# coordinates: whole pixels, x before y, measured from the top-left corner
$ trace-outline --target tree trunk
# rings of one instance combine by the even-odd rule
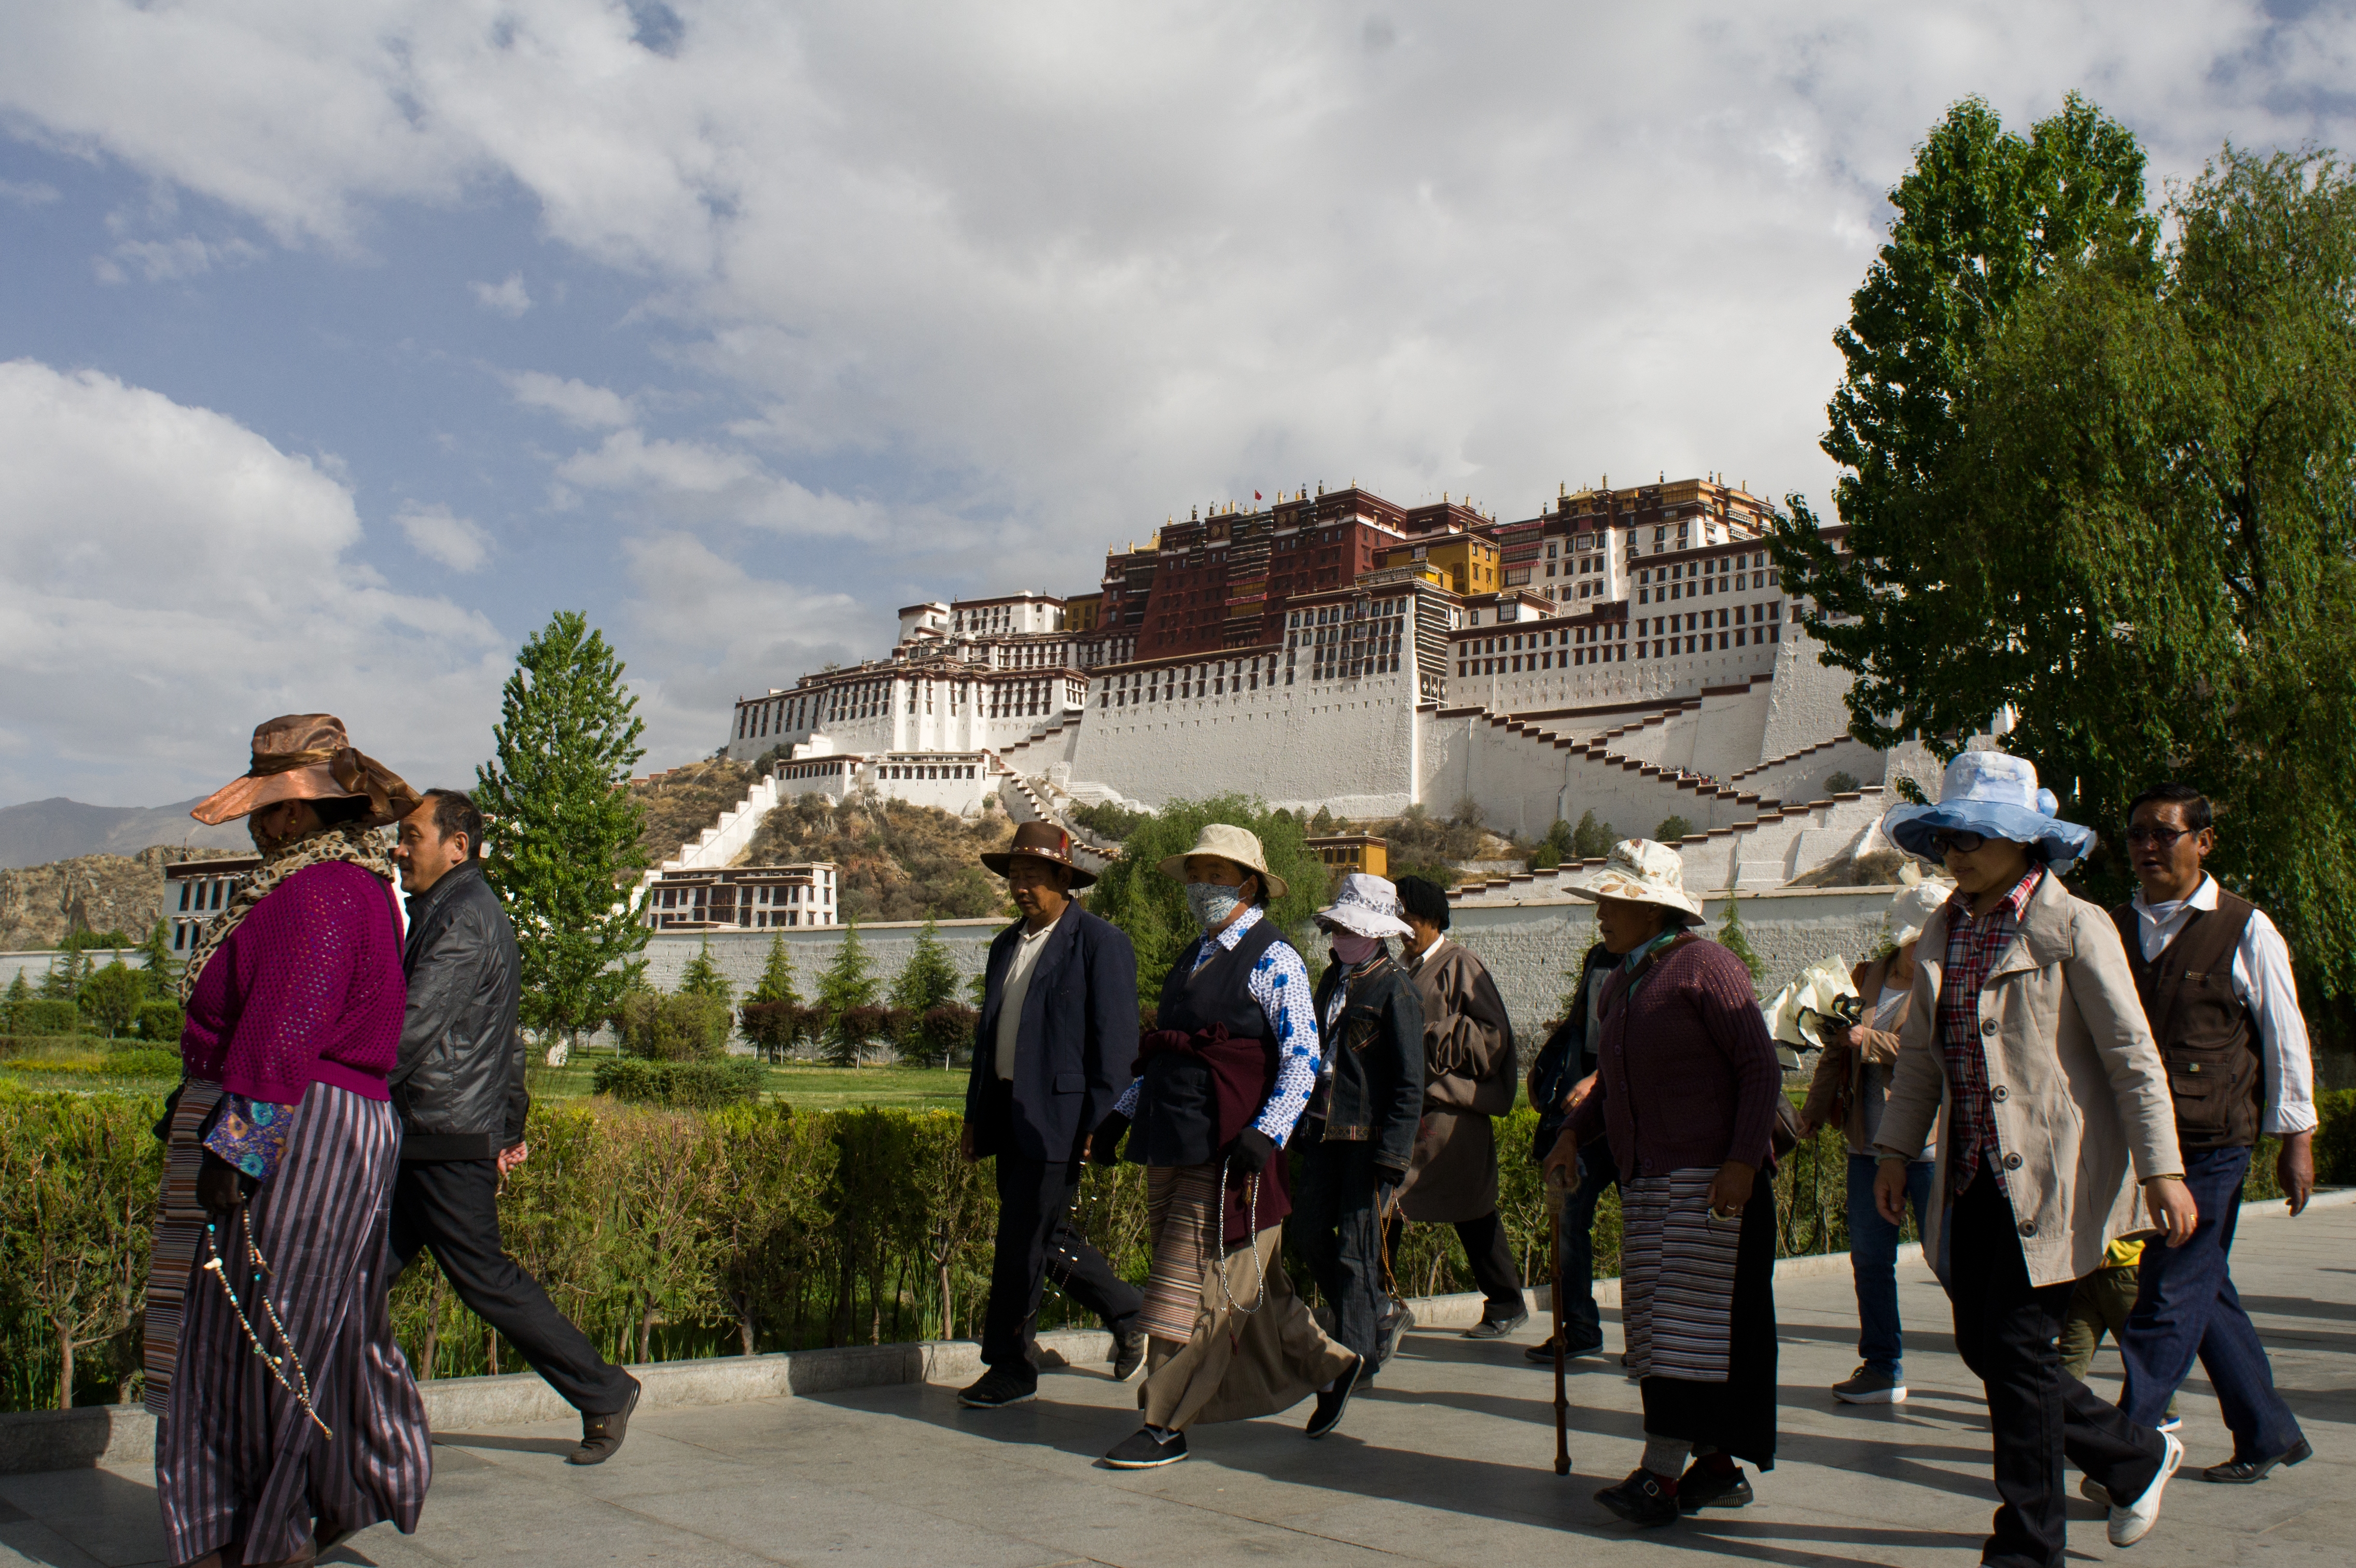
[[[656,1316],[656,1306],[650,1296],[646,1298],[646,1305],[639,1323],[637,1361],[643,1364],[650,1360],[650,1341],[651,1330]]]
[[[755,1328],[752,1292],[749,1288],[738,1294],[740,1332],[742,1353],[748,1358],[755,1354]]]
[[[941,1312],[941,1338],[945,1340],[954,1339],[954,1306],[951,1283],[951,1271],[945,1253],[938,1269]]]
[[[75,1343],[69,1331],[61,1328],[55,1331],[59,1359],[59,1389],[55,1409],[63,1410],[71,1409],[75,1366]]]
[[[498,1338],[498,1330],[486,1325],[487,1373],[494,1376],[499,1375]]]

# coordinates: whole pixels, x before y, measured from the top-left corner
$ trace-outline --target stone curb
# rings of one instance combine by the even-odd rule
[[[922,1381],[965,1381],[981,1373],[979,1342],[962,1339],[817,1349],[634,1365],[628,1370],[643,1383],[640,1410],[716,1404],[780,1397],[809,1396]],[[0,1414],[0,1475],[152,1464],[155,1421],[143,1407],[116,1405]],[[438,1435],[565,1419],[574,1413],[536,1373],[445,1379],[420,1383],[430,1428]],[[1065,1329],[1042,1333],[1038,1339],[1044,1366],[1108,1363],[1111,1337],[1103,1330]],[[1478,1292],[1409,1299],[1419,1329],[1464,1328],[1481,1320],[1485,1300]],[[1847,1271],[1846,1253],[1781,1259],[1776,1277],[1793,1280]],[[2244,1204],[2242,1220],[2287,1217],[2278,1199]],[[1620,1280],[1595,1280],[1593,1296],[1600,1308],[1620,1307]],[[2309,1207],[2335,1207],[2356,1202],[2356,1189],[2316,1193]],[[1526,1304],[1535,1317],[1548,1309],[1543,1288],[1526,1291]],[[1898,1252],[1901,1262],[1920,1259],[1919,1244],[1908,1243]]]

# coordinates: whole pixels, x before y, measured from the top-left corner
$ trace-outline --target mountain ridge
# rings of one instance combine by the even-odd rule
[[[92,805],[59,796],[0,808],[0,869],[27,869],[97,854],[128,858],[155,846],[179,846],[220,849],[251,849],[251,841],[241,820],[208,827],[187,815],[201,797],[156,807],[111,807]]]

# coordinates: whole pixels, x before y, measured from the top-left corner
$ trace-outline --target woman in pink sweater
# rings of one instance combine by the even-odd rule
[[[384,1080],[395,1060],[405,1001],[391,863],[377,829],[415,807],[416,796],[398,777],[353,749],[331,715],[273,719],[254,732],[252,769],[191,812],[209,825],[243,816],[263,860],[203,934],[182,976],[184,1080],[167,1113],[166,1170],[145,1318],[146,1405],[157,1415],[156,1486],[173,1563],[208,1567],[309,1563],[317,1550],[381,1520],[412,1531],[432,1471],[422,1402],[391,1332],[383,1268],[386,1217],[401,1139]]]

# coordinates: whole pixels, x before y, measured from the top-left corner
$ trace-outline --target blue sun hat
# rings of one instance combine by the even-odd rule
[[[1939,859],[1931,838],[1940,829],[1976,834],[2029,845],[2033,856],[2059,872],[2091,849],[2095,835],[2092,828],[2062,821],[2054,815],[2059,804],[2051,791],[2040,788],[2034,765],[2026,759],[1994,751],[1968,751],[1956,755],[1947,766],[1936,805],[1900,806],[1885,815],[1882,831],[1907,854]]]

